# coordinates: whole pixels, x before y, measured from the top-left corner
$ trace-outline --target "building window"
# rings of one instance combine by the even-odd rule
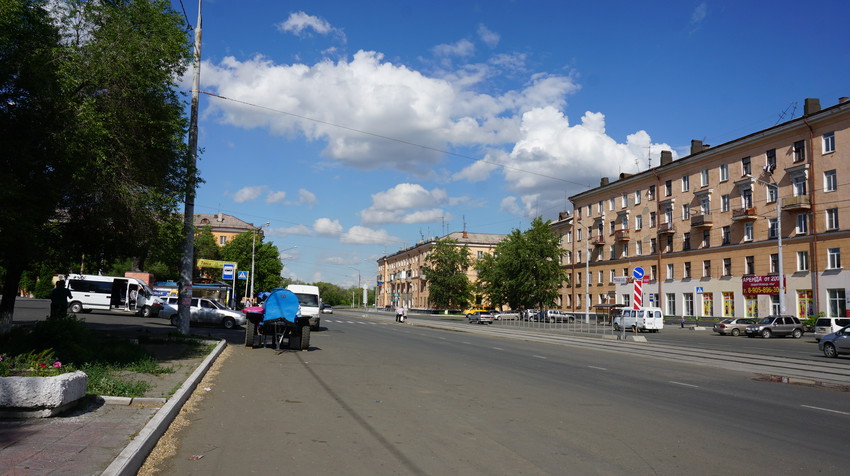
[[[741,159],[742,172],[742,176],[746,176],[751,175],[751,164],[750,157],[745,157]]]
[[[721,196],[721,212],[728,212],[730,209],[730,194],[726,194]]]
[[[839,223],[838,208],[832,208],[826,210],[826,226],[827,230],[839,230]]]
[[[703,215],[710,215],[710,198],[708,197],[703,197],[701,198],[700,199],[700,213]]]
[[[828,132],[822,136],[823,144],[823,154],[831,153],[835,151],[835,141],[834,132]]]
[[[685,316],[694,316],[694,297],[693,293],[683,293],[683,303],[684,307],[683,311]]]
[[[709,260],[704,260],[703,263],[703,268],[702,277],[706,278],[710,278],[711,276],[711,261]]]
[[[624,243],[623,245],[622,252],[622,257],[624,257],[624,258],[629,256],[629,245],[628,243]]]
[[[610,270],[609,278],[609,282],[612,283],[614,282],[615,272],[615,270],[613,269]]]
[[[708,186],[709,180],[709,171],[706,169],[701,171],[700,176],[701,187],[705,187]]]
[[[615,260],[615,245],[611,245],[609,251],[609,259],[613,260],[614,258]]]
[[[745,259],[745,270],[744,274],[748,275],[752,275],[755,274],[754,263],[754,256],[746,256]]]
[[[227,241],[227,237],[225,236],[219,236],[219,246],[223,246],[226,245]]]
[[[577,233],[577,241],[580,242],[582,241],[583,228],[578,228]]]
[[[683,205],[682,206],[682,220],[689,220],[690,218],[690,205],[686,204],[685,204]]]
[[[735,315],[734,297],[734,293],[730,292],[722,292],[723,304],[723,317],[734,317]]]
[[[610,198],[609,201],[609,211],[613,211],[615,207],[615,200],[614,198]]]
[[[807,195],[807,181],[805,176],[795,176],[792,181],[792,186],[793,196],[803,196]]]
[[[841,268],[840,248],[828,248],[828,258],[827,269],[837,269]]]
[[[650,212],[650,228],[655,228],[657,220],[656,219],[656,212]]]
[[[778,187],[771,185],[770,185],[766,187],[767,199],[767,203],[774,203],[777,201],[778,197]]]
[[[603,284],[603,270],[599,270],[597,274],[598,284]]]
[[[642,241],[638,241],[637,243],[636,241],[636,255],[639,256],[643,255],[643,249],[642,245],[643,245]]]
[[[831,192],[836,191],[837,185],[836,170],[831,170],[824,172],[824,192]]]
[[[771,171],[776,169],[776,151],[775,149],[771,149],[766,151],[766,165]]]
[[[631,307],[630,302],[630,297],[632,297],[628,294],[622,294],[622,303],[627,310]]]
[[[777,295],[770,295],[771,301],[772,316],[773,315],[781,315],[781,309],[779,301],[779,296]]]
[[[673,237],[672,235],[668,235],[666,239],[665,250],[665,252],[669,253],[673,251]]]
[[[649,201],[655,200],[656,194],[655,186],[651,185],[648,189],[647,197]]]
[[[793,148],[793,162],[799,162],[805,160],[805,141],[795,141]]]
[[[657,278],[656,279],[657,273],[657,265],[651,265],[650,268],[650,279],[651,281],[655,281]]]
[[[722,245],[726,245],[730,244],[731,240],[731,231],[730,226],[723,226],[721,230],[722,238]]]
[[[683,268],[683,279],[690,279],[691,277],[691,263],[689,262],[685,262]]]
[[[773,253],[771,254],[770,255],[770,273],[778,273],[779,263],[779,258],[778,253]]]
[[[691,237],[689,232],[683,234],[683,240],[682,247],[683,251],[686,251],[691,249]]]
[[[621,196],[621,207],[623,208],[627,208],[628,206],[628,197],[626,193],[623,193]]]
[[[667,264],[667,269],[666,280],[671,282],[674,278],[674,264],[670,263]]]
[[[743,240],[746,242],[753,241],[753,223],[751,222],[746,222],[748,223],[744,223],[744,235]]]
[[[683,176],[681,180],[682,186],[682,192],[686,192],[689,191],[690,187],[689,180],[689,176],[685,175],[686,176]]]
[[[845,291],[842,287],[838,289],[827,289],[828,299],[829,317],[845,317],[846,313],[846,308]]]
[[[728,164],[721,164],[719,168],[719,178],[720,182],[723,182],[728,180]]]
[[[655,238],[651,238],[650,241],[650,253],[655,255],[658,251],[657,244],[657,239]]]
[[[768,238],[773,239],[777,238],[778,234],[777,232],[778,230],[778,220],[775,218],[771,218],[768,222]]]
[[[668,316],[676,315],[676,308],[675,293],[666,293],[666,312]]]
[[[671,196],[672,194],[672,180],[666,180],[665,183],[665,196]]]
[[[747,209],[752,208],[752,189],[747,189],[742,191],[742,207]]]
[[[809,269],[808,251],[799,251],[796,253],[797,259],[797,271],[808,271]]]
[[[802,213],[797,215],[796,220],[796,233],[799,235],[808,234],[808,214]]]
[[[706,248],[710,247],[710,229],[706,229],[702,231],[702,248]]]
[[[635,230],[641,230],[642,228],[642,215],[636,215],[635,220]]]
[[[634,199],[635,205],[637,205],[641,203],[642,196],[641,198],[642,191],[640,190],[638,190],[634,192]]]
[[[484,252],[482,251],[477,251],[477,259],[482,259],[484,255]]]

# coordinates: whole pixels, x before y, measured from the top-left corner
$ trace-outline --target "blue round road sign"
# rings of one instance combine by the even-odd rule
[[[642,279],[645,273],[642,267],[636,267],[633,271],[633,277],[636,279]]]

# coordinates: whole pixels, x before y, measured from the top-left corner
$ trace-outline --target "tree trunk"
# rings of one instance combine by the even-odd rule
[[[2,301],[0,301],[0,336],[8,334],[11,330],[13,319],[14,307],[23,270],[23,266],[16,263],[10,263],[6,271],[6,279],[3,288],[3,292]]]

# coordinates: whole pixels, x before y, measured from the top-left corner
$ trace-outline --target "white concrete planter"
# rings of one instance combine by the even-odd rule
[[[0,417],[7,418],[40,418],[54,416],[69,408],[86,395],[87,383],[87,376],[82,370],[48,377],[24,377],[20,376],[0,377]]]

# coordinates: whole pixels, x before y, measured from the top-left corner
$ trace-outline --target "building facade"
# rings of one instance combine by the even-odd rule
[[[668,316],[759,317],[782,312],[804,318],[822,312],[827,316],[845,316],[850,295],[850,273],[843,268],[850,254],[850,102],[842,97],[836,105],[822,109],[817,99],[807,99],[803,116],[714,147],[693,140],[689,155],[674,161],[670,152],[662,152],[661,165],[634,175],[622,174],[613,182],[603,177],[599,187],[570,197],[574,210],[552,225],[561,238],[565,253],[563,266],[570,277],[562,292],[562,309],[583,313],[588,306],[617,303],[632,306],[635,298],[633,276],[639,266],[648,278],[642,285],[643,306],[660,306]],[[773,289],[752,287],[751,283],[760,280],[774,283]],[[775,292],[783,274],[785,294]]]
[[[377,262],[378,272],[377,276],[376,303],[377,307],[403,307],[417,309],[429,309],[433,308],[429,298],[428,284],[423,269],[426,265],[427,258],[436,243],[436,239],[430,239],[381,258]],[[496,246],[506,235],[485,234],[462,232],[453,232],[441,238],[456,240],[460,246],[467,247],[474,262],[485,254],[492,254]],[[473,284],[478,278],[473,264],[465,273]]]
[[[223,246],[236,236],[242,233],[254,231],[258,232],[259,236],[263,236],[261,227],[256,227],[251,223],[247,223],[236,217],[221,213],[215,214],[195,214],[193,219],[196,230],[200,230],[204,227],[209,226],[218,246]]]

